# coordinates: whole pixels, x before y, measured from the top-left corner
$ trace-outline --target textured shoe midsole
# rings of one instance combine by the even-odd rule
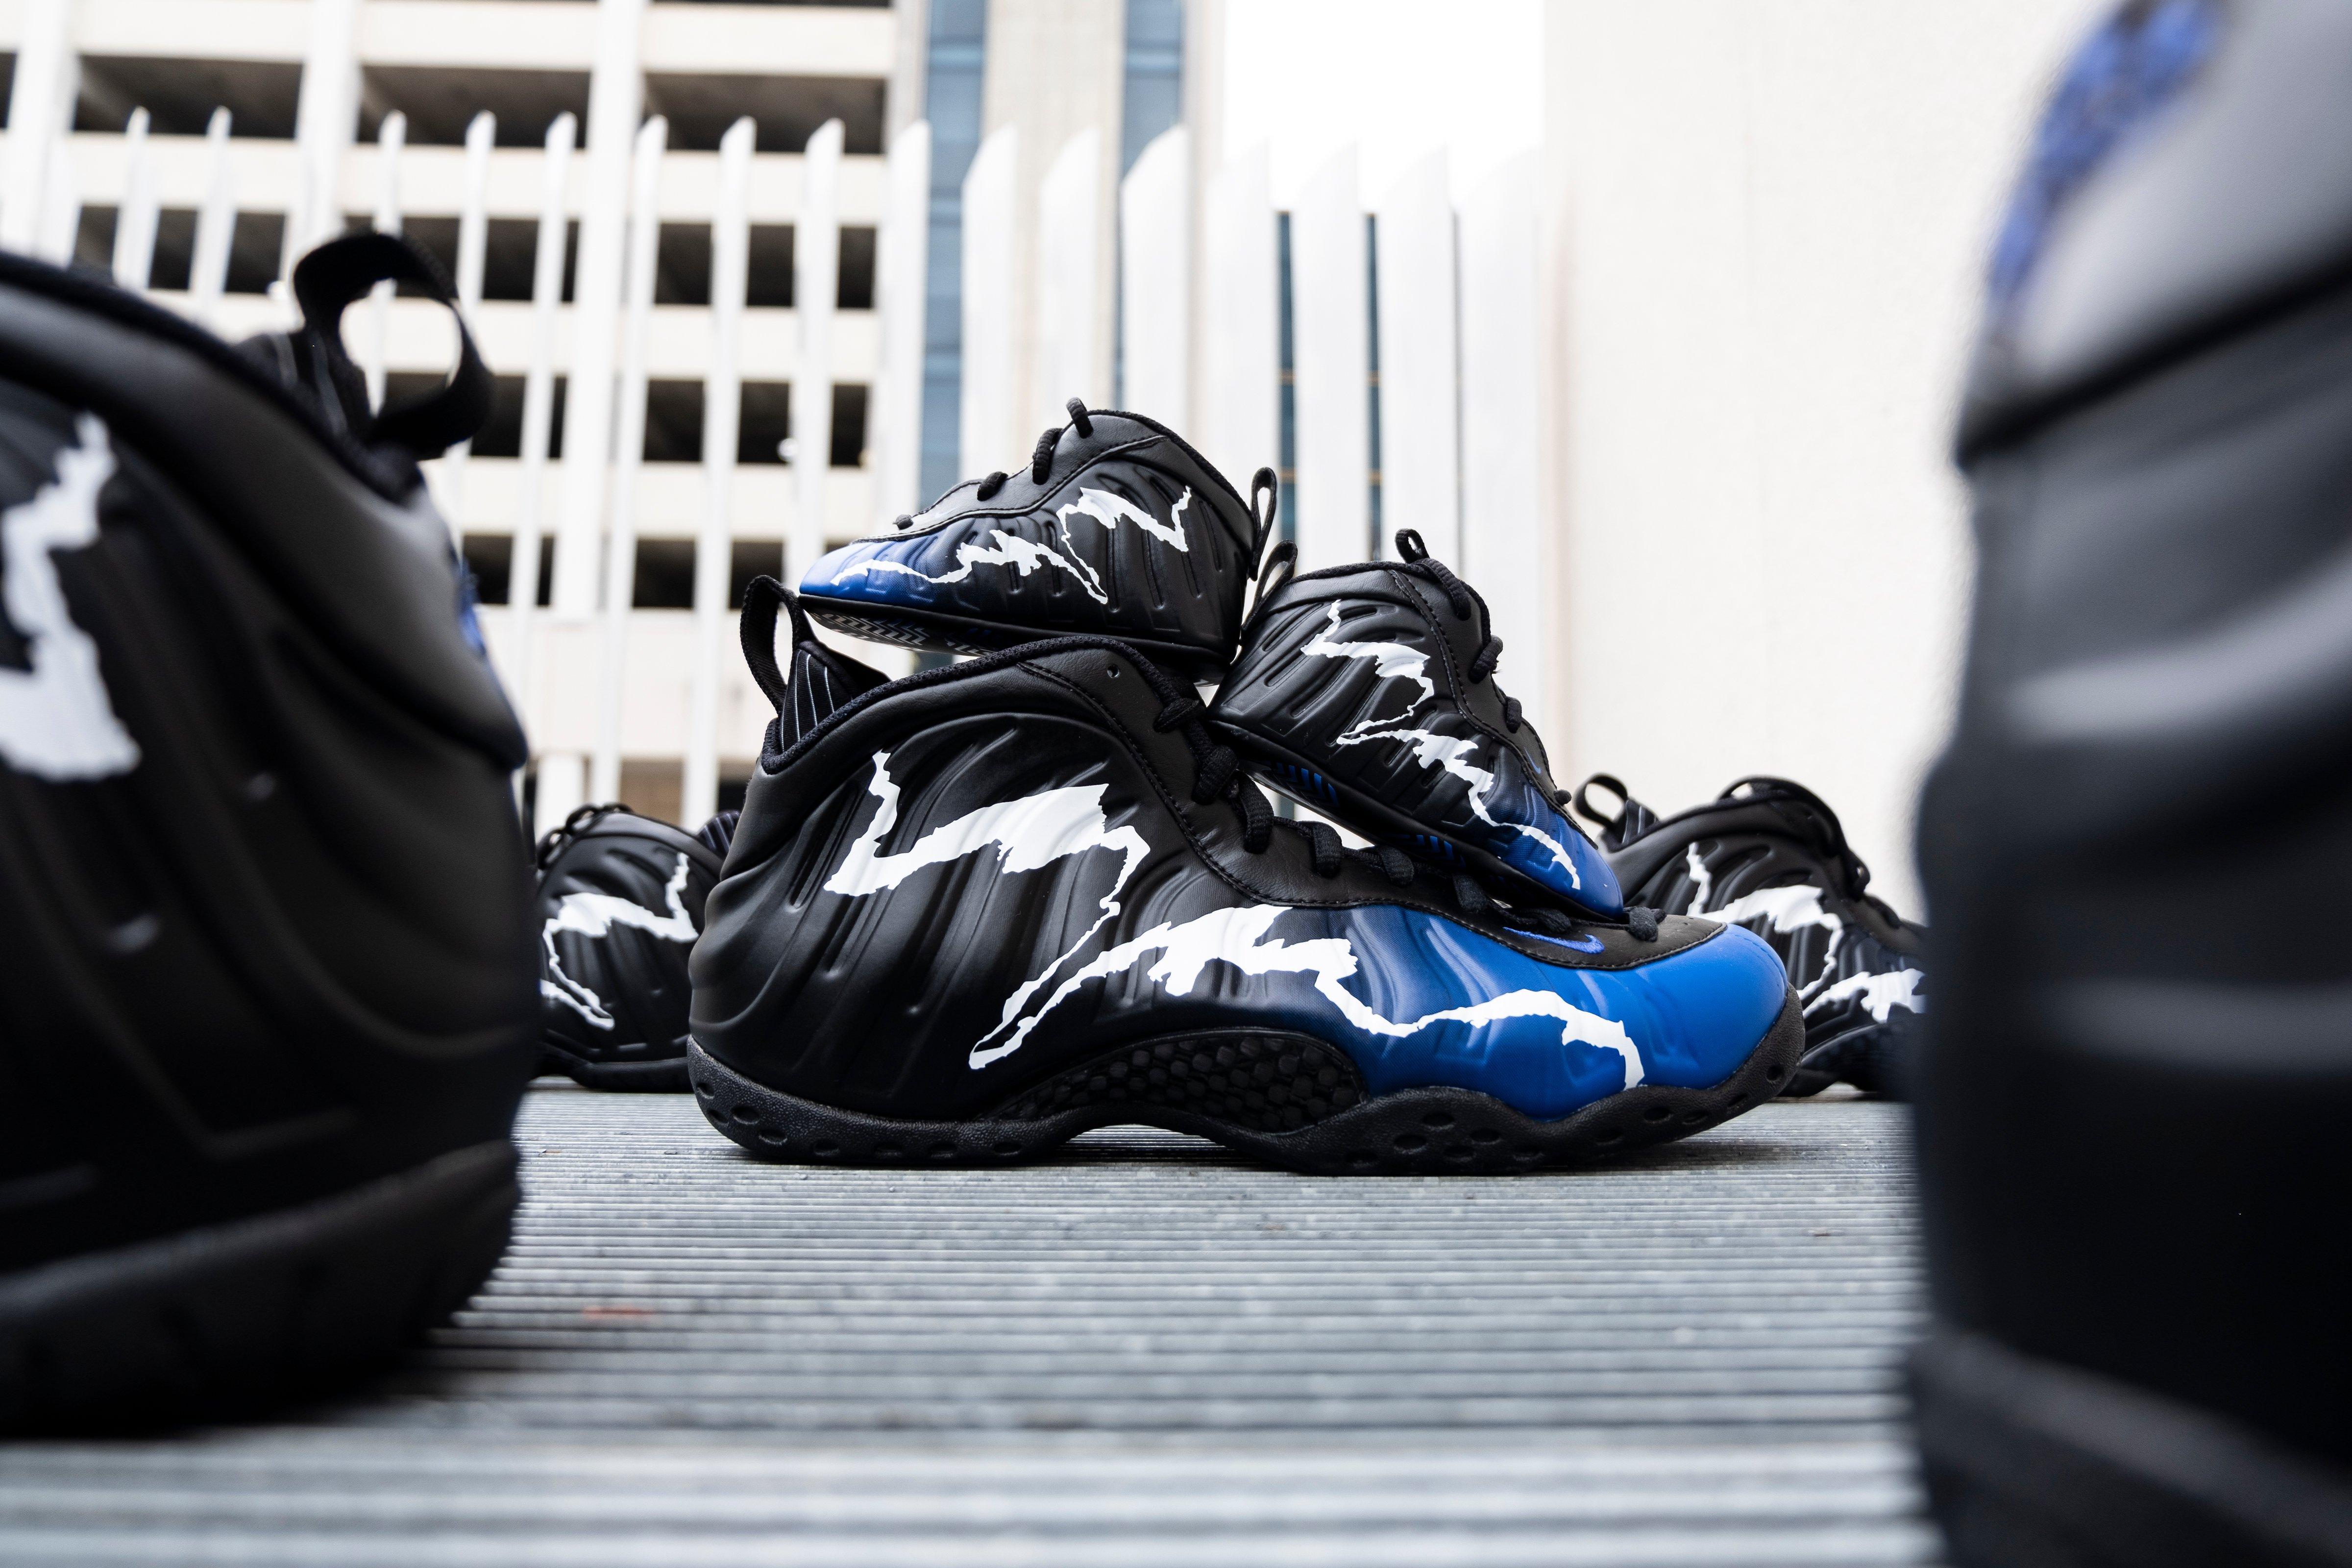
[[[1336,1095],[1318,1117],[1279,1132],[1248,1123],[1231,1110],[1108,1096],[1034,1115],[1034,1089],[1004,1109],[959,1121],[906,1121],[828,1107],[770,1089],[715,1060],[697,1044],[688,1048],[697,1100],[714,1127],[763,1160],[854,1163],[1005,1163],[1051,1149],[1091,1127],[1138,1122],[1204,1136],[1272,1163],[1314,1173],[1498,1173],[1602,1160],[1703,1131],[1772,1098],[1791,1073],[1804,1046],[1801,1015],[1792,993],[1770,1029],[1727,1079],[1705,1089],[1643,1085],[1601,1100],[1556,1121],[1538,1121],[1481,1092],[1447,1087],[1412,1089],[1340,1104]],[[1178,1037],[1186,1045],[1239,1051],[1244,1044],[1278,1039],[1303,1052],[1322,1043],[1264,1030]],[[1100,1063],[1150,1055],[1158,1042],[1149,1041],[1107,1052]]]
[[[33,1267],[0,1279],[0,1429],[149,1413],[181,1416],[246,1408],[396,1352],[471,1294],[501,1253],[519,1198],[514,1146],[503,1139],[448,1152],[412,1169],[310,1204]]]

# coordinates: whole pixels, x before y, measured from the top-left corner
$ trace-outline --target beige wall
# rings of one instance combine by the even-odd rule
[[[1948,722],[1970,573],[1963,496],[1947,461],[1951,417],[1990,229],[2050,73],[2098,6],[2081,0],[1554,0],[1547,17],[1547,164],[1555,193],[1553,468],[1559,504],[1560,702],[1549,731],[1564,780],[1609,770],[1662,811],[1695,804],[1746,773],[1784,773],[1819,790],[1838,809],[1887,896],[1917,910],[1909,842],[1915,791]]]
[[[1075,389],[1043,388],[1034,384],[1040,184],[1071,138],[1090,128],[1099,134],[1097,240],[1098,274],[1105,281],[1097,303],[1097,402],[1108,401],[1115,290],[1111,286],[1124,72],[1124,5],[1113,0],[990,0],[983,102],[983,135],[1008,124],[1019,127],[1014,276],[1017,280],[1013,342],[1025,347],[1012,395],[1027,439],[1029,411],[1057,407]],[[1017,450],[995,459],[1008,468],[1027,453]]]

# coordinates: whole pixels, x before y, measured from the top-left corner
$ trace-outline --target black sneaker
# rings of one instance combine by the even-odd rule
[[[893,533],[855,542],[819,559],[800,582],[801,599],[818,622],[851,636],[937,651],[974,655],[1067,633],[1112,635],[1192,675],[1213,679],[1231,661],[1245,599],[1273,515],[1274,474],[1259,469],[1248,501],[1180,436],[1141,415],[1087,409],[1073,398],[1070,424],[1045,432],[1026,469],[960,484],[919,515],[901,518]]]
[[[1809,1096],[1842,1080],[1868,1093],[1900,1094],[1927,1004],[1924,969],[1925,927],[1906,921],[1867,889],[1869,868],[1849,847],[1835,813],[1811,791],[1784,779],[1754,776],[1735,782],[1717,800],[1662,820],[1610,775],[1597,773],[1577,790],[1575,807],[1601,828],[1600,841],[1629,898],[1643,905],[1744,926],[1765,939],[1780,956],[1804,1008],[1807,1050],[1784,1093]],[[1622,804],[1614,810],[1593,799],[1595,786]]]
[[[2352,880],[2352,565],[2346,553],[2352,358],[2352,5],[2168,0],[2117,7],[2060,77],[2001,241],[1958,445],[1975,500],[1978,589],[1957,725],[1922,801],[1919,837],[1938,993],[1916,1076],[1918,1162],[1932,1323],[1912,1365],[1923,1473],[1955,1563],[2274,1568],[2352,1564],[2352,1336],[2346,1335],[2345,1216],[2352,1208],[2352,947],[2336,892]]]
[[[1484,600],[1426,551],[1413,531],[1395,535],[1401,559],[1294,575],[1261,596],[1244,630],[1240,656],[1217,696],[1210,717],[1219,734],[1280,790],[1375,838],[1518,889],[1513,897],[1556,900],[1590,918],[1622,921],[1627,909],[1616,878],[1598,850],[1567,816],[1539,736],[1492,679],[1504,644],[1492,631]],[[1268,564],[1269,579],[1287,566],[1287,545]]]
[[[529,857],[509,786],[525,743],[482,651],[447,531],[421,485],[415,460],[488,385],[468,343],[458,378],[422,406],[355,428],[331,421],[312,397],[194,326],[110,285],[0,254],[0,1428],[18,1431],[230,1414],[331,1384],[412,1342],[469,1295],[502,1252],[517,1195],[509,1125],[535,1059]],[[331,246],[304,260],[296,289],[315,324],[304,351],[347,369],[331,322],[380,276],[434,284],[421,259],[369,244]]]
[[[720,813],[694,834],[614,804],[582,807],[541,840],[538,852],[541,935],[541,1037],[550,1068],[593,1089],[683,1091],[687,1087],[688,959],[702,921],[705,898],[719,874],[737,813]]]
[[[1619,1153],[1712,1126],[1778,1092],[1801,1048],[1801,1023],[1778,958],[1750,933],[1687,919],[1592,926],[1497,905],[1471,879],[1433,871],[1396,850],[1345,851],[1332,828],[1281,822],[1206,726],[1191,689],[1116,640],[1066,637],[1034,644],[871,689],[761,758],[694,959],[693,1085],[712,1123],[757,1156],[793,1161],[999,1163],[1042,1152],[1092,1126],[1137,1121],[1202,1134],[1279,1164],[1310,1172],[1508,1171]],[[762,580],[743,612],[747,647],[767,643],[781,590]],[[771,660],[761,680],[782,715],[796,710]]]

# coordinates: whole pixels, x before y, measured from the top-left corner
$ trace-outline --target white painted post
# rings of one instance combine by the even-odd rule
[[[625,309],[617,419],[614,490],[604,577],[604,618],[601,646],[597,741],[592,762],[589,798],[598,801],[619,801],[627,627],[634,597],[636,501],[643,460],[646,408],[648,339],[657,267],[660,222],[658,190],[667,128],[666,118],[657,115],[646,121],[635,143],[625,281]]]
[[[1302,569],[1318,569],[1364,561],[1371,548],[1369,510],[1370,454],[1369,313],[1365,216],[1358,195],[1357,152],[1350,146],[1331,158],[1308,182],[1293,208],[1291,233],[1297,541]]]
[[[1202,378],[1194,416],[1206,456],[1238,485],[1261,466],[1277,465],[1280,450],[1279,245],[1276,214],[1271,199],[1267,149],[1261,143],[1225,165],[1211,182],[1204,205],[1203,283],[1201,316]]]
[[[1188,359],[1191,341],[1191,190],[1189,132],[1180,124],[1159,135],[1142,151],[1122,184],[1120,195],[1120,297],[1123,383],[1117,395],[1119,406],[1181,426],[1188,421],[1190,389]]]
[[[731,567],[730,507],[740,438],[740,395],[739,347],[748,280],[748,194],[756,131],[751,119],[737,121],[721,140],[718,196],[712,226],[711,310],[713,349],[706,388],[703,458],[707,489],[706,511],[696,555],[695,605],[697,638],[681,795],[681,821],[698,825],[716,811],[718,794],[718,700]]]
[[[67,139],[61,136],[50,144],[50,166],[42,195],[43,210],[34,253],[61,267],[70,265],[76,247],[82,205],[79,180]]]
[[[380,124],[377,149],[377,196],[373,226],[379,231],[396,236],[403,226],[399,165],[404,144],[406,124],[404,113],[395,110],[387,114]],[[384,362],[392,301],[396,289],[391,281],[383,281],[372,289],[369,334],[362,363],[371,408],[382,409],[385,393]]]
[[[1379,210],[1377,230],[1381,456],[1383,532],[1409,527],[1420,532],[1431,552],[1450,564],[1460,563],[1457,297],[1455,226],[1447,158],[1441,149],[1413,165],[1391,186]],[[1387,540],[1374,541],[1376,553],[1386,554]]]
[[[143,107],[131,112],[125,128],[125,179],[123,197],[118,209],[112,270],[116,281],[123,288],[142,293],[149,288],[158,222],[158,205],[152,150],[149,144],[150,114]]]
[[[225,107],[215,109],[210,119],[206,136],[207,176],[205,195],[199,211],[194,241],[189,292],[191,315],[207,327],[213,323],[226,284],[236,216],[235,175],[230,149],[231,112]]]
[[[487,205],[490,159],[496,138],[496,116],[485,110],[471,119],[467,134],[456,279],[461,315],[468,326],[478,331],[487,250]],[[471,438],[453,446],[441,461],[442,504],[454,536],[462,537],[465,474],[471,449]]]
[[[877,239],[876,300],[880,342],[877,380],[869,399],[868,418],[877,530],[920,506],[920,429],[925,328],[931,132],[928,121],[917,121],[901,130],[892,142],[887,170],[885,211]]]
[[[360,105],[356,37],[359,0],[309,0],[311,24],[297,110],[298,184],[286,226],[280,280],[289,284],[294,265],[308,250],[341,231],[340,187],[342,156],[355,140]]]
[[[960,468],[962,478],[977,477],[1012,460],[1021,440],[1017,420],[1013,328],[1016,252],[1014,217],[1018,147],[1018,128],[1006,124],[986,137],[976,153],[962,185],[962,361],[960,418]]]
[[[1075,395],[1094,405],[1108,405],[1108,388],[1098,384],[1101,348],[1098,333],[1104,282],[1099,265],[1099,198],[1101,138],[1091,127],[1071,137],[1055,157],[1040,187],[1034,311],[1035,358],[1030,384],[1031,425],[1054,426],[1065,421],[1066,400]]]
[[[551,123],[545,138],[541,212],[536,244],[532,321],[520,446],[521,495],[510,550],[509,621],[512,665],[509,676],[513,700],[529,731],[536,708],[532,681],[535,669],[534,631],[549,449],[552,426],[553,363],[568,236],[568,179],[576,132],[574,117],[565,111]],[[546,810],[550,801],[542,778],[536,821],[551,826]]]
[[[803,153],[803,190],[794,234],[794,304],[799,328],[797,367],[791,389],[794,500],[784,580],[794,581],[825,551],[828,514],[826,502],[833,435],[833,359],[839,270],[839,191],[844,128],[840,120],[829,120],[810,137]]]
[[[0,185],[0,248],[29,253],[39,238],[46,205],[44,195],[53,168],[51,148],[63,139],[70,124],[79,82],[79,64],[70,39],[71,0],[19,0],[19,28],[8,114],[5,187]]]
[[[1459,569],[1486,597],[1494,622],[1509,645],[1505,671],[1508,689],[1540,722],[1554,721],[1552,661],[1558,643],[1549,584],[1551,555],[1543,521],[1551,510],[1540,490],[1539,336],[1529,326],[1540,318],[1539,154],[1530,152],[1505,162],[1465,204],[1461,216],[1463,543]]]
[[[597,49],[591,81],[586,137],[587,177],[575,270],[562,474],[551,606],[557,619],[585,620],[594,613],[610,454],[625,214],[633,142],[638,133],[644,89],[638,57],[646,0],[600,0]]]

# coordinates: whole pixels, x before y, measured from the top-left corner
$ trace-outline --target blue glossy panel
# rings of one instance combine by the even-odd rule
[[[1569,902],[1607,920],[1622,918],[1624,909],[1622,891],[1613,872],[1599,850],[1527,780],[1514,762],[1507,762],[1484,804],[1498,827],[1477,824],[1484,840],[1481,847]],[[1518,827],[1533,828],[1551,843],[1515,830]],[[1563,850],[1570,865],[1563,867],[1552,846]]]
[[[1768,943],[1737,928],[1654,963],[1628,970],[1573,969],[1544,963],[1449,921],[1414,910],[1388,907],[1334,911],[1296,910],[1276,924],[1276,936],[1321,920],[1349,940],[1361,967],[1347,986],[1383,1017],[1407,1021],[1524,990],[1553,993],[1576,1008],[1622,1025],[1641,1058],[1645,1083],[1690,1088],[1712,1087],[1734,1072],[1773,1025],[1789,994],[1785,971]],[[1617,1050],[1564,1039],[1560,1019],[1535,1015],[1485,1022],[1439,1021],[1400,1038],[1370,1033],[1328,1016],[1321,1032],[1355,1056],[1374,1094],[1443,1084],[1486,1092],[1534,1118],[1553,1121],[1622,1089],[1626,1069]]]

